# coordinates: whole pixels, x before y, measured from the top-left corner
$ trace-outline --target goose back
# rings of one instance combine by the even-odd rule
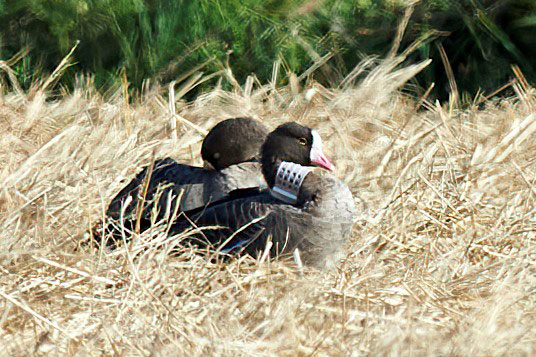
[[[156,160],[151,173],[150,166],[145,168],[126,186],[114,197],[107,210],[107,216],[119,220],[122,211],[125,218],[134,214],[139,202],[143,202],[143,217],[149,219],[156,207],[158,214],[157,219],[161,219],[169,209],[173,210],[177,204],[177,199],[181,197],[177,207],[181,211],[186,211],[205,206],[208,203],[222,199],[231,191],[238,189],[264,185],[264,181],[260,172],[260,164],[256,162],[247,162],[225,168],[221,170],[208,170],[203,168],[180,164],[170,158]]]

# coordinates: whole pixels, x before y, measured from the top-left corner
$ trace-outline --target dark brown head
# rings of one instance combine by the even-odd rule
[[[245,118],[234,118],[225,120],[219,123],[212,128],[203,141],[201,152],[203,160],[209,163],[214,169],[219,170],[241,162],[252,161],[258,161],[260,148],[269,132],[267,128],[259,121],[252,118],[243,117]]]
[[[324,154],[322,148],[322,141],[319,135],[316,131],[293,122],[289,122],[279,126],[267,136],[266,140],[261,149],[261,159],[263,174],[269,187],[273,187],[276,173],[280,163],[284,161],[298,164],[306,166],[318,166],[333,171],[335,167]]]

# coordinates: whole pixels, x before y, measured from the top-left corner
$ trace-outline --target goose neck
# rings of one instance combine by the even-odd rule
[[[276,172],[274,185],[272,186],[270,191],[273,197],[288,203],[293,204],[297,203],[301,186],[306,176],[311,172],[311,168],[290,162],[284,162],[284,161],[279,164]]]

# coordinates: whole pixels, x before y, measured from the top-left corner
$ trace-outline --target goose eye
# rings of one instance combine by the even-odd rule
[[[299,143],[304,146],[307,145],[307,139],[303,137],[302,137],[298,139]]]

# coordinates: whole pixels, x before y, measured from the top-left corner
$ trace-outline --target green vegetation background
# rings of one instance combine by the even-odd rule
[[[148,78],[163,82],[184,79],[196,72],[213,73],[229,67],[240,84],[253,72],[262,82],[271,81],[274,63],[281,63],[280,81],[286,81],[290,72],[300,74],[325,55],[331,57],[323,69],[314,73],[315,79],[327,85],[336,85],[362,59],[370,55],[386,56],[391,48],[399,23],[403,20],[409,1],[385,0],[195,0],[0,0],[0,58],[12,68],[21,84],[27,87],[36,79],[52,71],[75,44],[80,41],[74,52],[74,63],[57,84],[71,88],[80,73],[91,73],[98,88],[105,89],[127,79],[133,91],[139,90]],[[432,57],[432,65],[415,79],[415,89],[420,92],[435,82],[432,96],[445,99],[448,95],[449,85],[441,50],[446,54],[460,92],[472,97],[480,90],[489,93],[507,82],[512,75],[512,65],[516,64],[530,81],[535,81],[536,0],[423,0],[412,5],[413,11],[401,42],[402,50],[418,39],[426,39],[408,58],[408,63]],[[4,72],[0,78],[7,83]],[[203,85],[215,85],[210,80]]]

